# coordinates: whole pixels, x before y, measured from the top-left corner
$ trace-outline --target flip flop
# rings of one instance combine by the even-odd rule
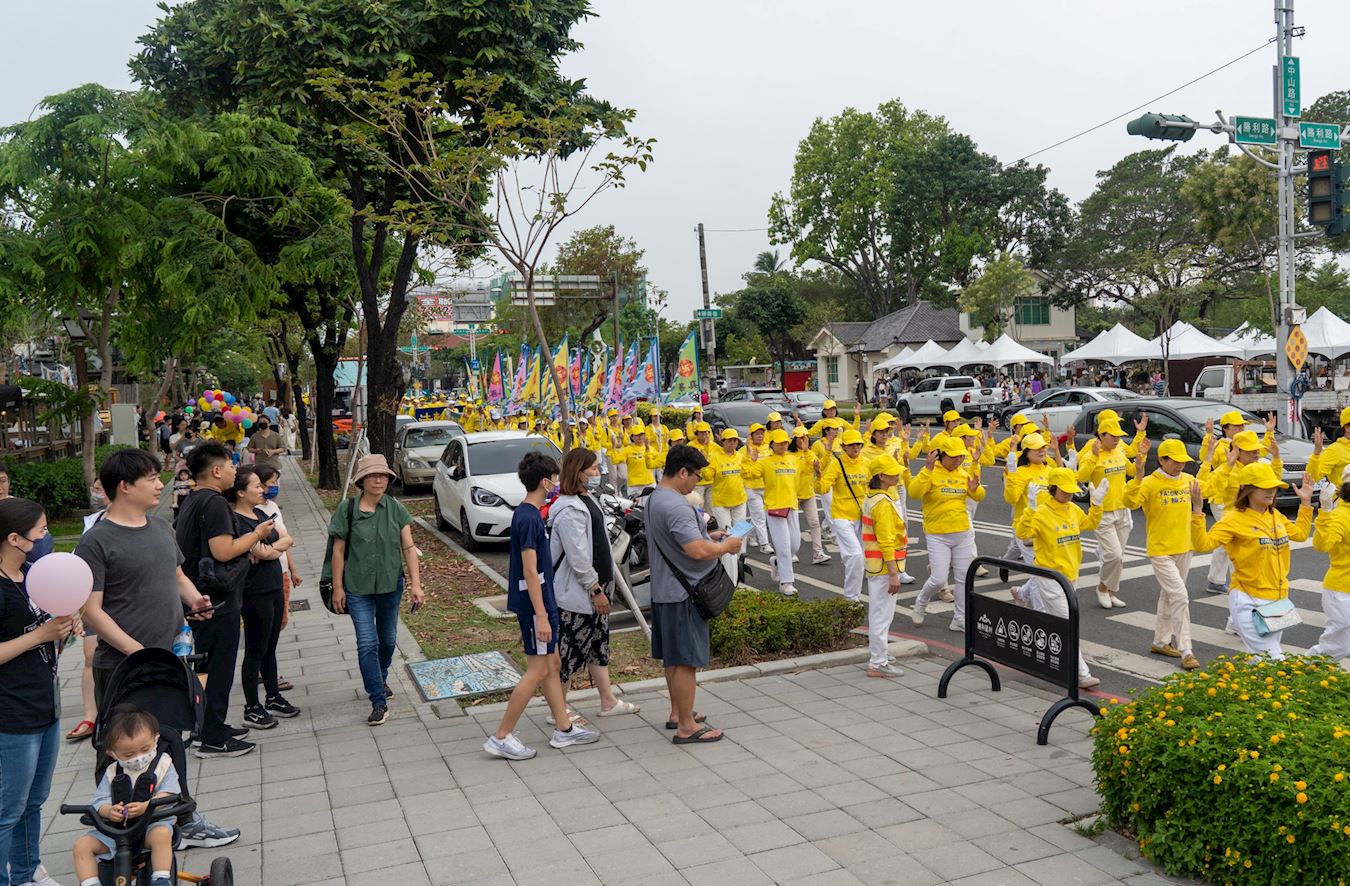
[[[672,731],[678,729],[678,721],[674,720],[668,720],[665,725],[665,728]],[[704,723],[706,720],[706,714],[695,712],[693,718],[696,723]]]
[[[716,730],[710,726],[703,726],[697,731],[689,736],[685,737],[676,736],[671,740],[675,744],[694,744],[713,743],[719,741],[723,738],[723,734],[719,733],[716,737],[710,738],[702,737]]]
[[[87,720],[82,720],[70,731],[65,736],[65,740],[72,742],[77,742],[91,737],[94,730],[94,722]]]

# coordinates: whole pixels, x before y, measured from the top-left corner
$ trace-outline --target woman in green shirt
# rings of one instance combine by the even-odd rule
[[[411,531],[411,516],[401,503],[386,495],[392,474],[383,455],[371,455],[360,458],[353,480],[362,495],[339,505],[330,521],[329,534],[333,541],[331,574],[333,611],[350,614],[357,638],[358,664],[373,708],[367,722],[373,726],[383,724],[387,718],[389,690],[387,678],[395,647],[399,608],[404,590],[404,566],[414,609],[424,601],[417,555]]]

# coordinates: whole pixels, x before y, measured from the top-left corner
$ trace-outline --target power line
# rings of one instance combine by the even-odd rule
[[[1264,49],[1277,38],[1272,37],[1262,44],[1199,76],[1173,89],[1091,127],[1022,157],[1014,162],[1019,163],[1072,141],[1119,120],[1148,106],[1172,95]]]

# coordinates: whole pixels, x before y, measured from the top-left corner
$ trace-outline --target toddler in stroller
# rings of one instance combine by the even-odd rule
[[[233,886],[232,865],[227,857],[215,858],[206,877],[178,871],[174,853],[179,837],[175,822],[189,820],[197,807],[188,790],[187,759],[183,733],[197,734],[202,720],[202,688],[188,663],[164,649],[146,648],[126,657],[110,678],[95,724],[93,743],[102,753],[95,775],[98,786],[89,806],[62,805],[61,814],[79,814],[94,830],[79,838],[73,850],[80,886],[171,886],[179,880],[216,886]]]

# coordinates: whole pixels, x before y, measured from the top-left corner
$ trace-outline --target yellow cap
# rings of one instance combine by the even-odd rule
[[[1264,489],[1285,488],[1289,486],[1277,477],[1272,466],[1268,463],[1262,462],[1255,462],[1242,468],[1238,475],[1238,483],[1243,486],[1253,486]]]
[[[873,418],[871,425],[871,430],[882,430],[891,428],[895,423],[893,418],[887,414],[883,413]]]
[[[635,420],[629,430],[630,436],[644,435],[646,431],[644,424],[639,420]]]
[[[1114,409],[1106,408],[1097,413],[1095,421],[1099,427],[1104,422],[1108,420],[1113,420],[1118,422],[1120,418],[1119,414]]]
[[[1187,451],[1183,442],[1178,439],[1168,439],[1161,442],[1158,451],[1158,457],[1161,458],[1165,457],[1178,462],[1187,463],[1193,460]]]
[[[808,437],[808,429],[803,425],[798,425],[793,429],[792,435],[794,438],[799,437]]]
[[[849,428],[843,434],[841,441],[841,446],[847,446],[864,443],[863,437],[857,429]]]
[[[1350,425],[1350,405],[1341,411],[1339,418],[1339,420],[1341,427],[1345,427],[1346,425]]]
[[[874,477],[882,474],[894,476],[899,476],[902,472],[902,467],[894,457],[884,454],[871,460],[869,464],[869,472],[870,476]]]
[[[785,443],[790,443],[790,438],[787,432],[781,428],[777,428],[770,432],[767,439],[770,444]]]
[[[1047,478],[1047,485],[1072,494],[1081,493],[1081,487],[1077,484],[1075,472],[1068,468],[1059,467],[1051,470]]]
[[[1029,419],[1025,419],[1021,425],[1016,428],[1016,432],[1024,438],[1031,434],[1041,432],[1036,424]]]
[[[826,399],[822,405],[822,409],[838,408],[835,401],[831,399]]]
[[[766,430],[764,425],[759,423],[751,423],[748,428],[748,433],[753,434],[758,431],[762,431]]]
[[[1232,446],[1243,451],[1250,451],[1259,452],[1261,448],[1260,440],[1254,431],[1241,431],[1232,438]]]
[[[721,436],[721,440],[738,440],[740,439],[738,431],[734,428],[727,428],[722,431]]]
[[[979,437],[981,433],[963,422],[955,428],[952,433],[959,438]]]
[[[694,428],[695,433],[707,432],[711,432],[711,425],[706,422],[697,422]]]
[[[1113,436],[1122,437],[1126,436],[1125,432],[1118,420],[1113,419],[1111,420],[1097,422],[1097,434],[1109,434]]]
[[[1010,421],[1010,429],[1017,429],[1021,425],[1029,421],[1028,417],[1020,413],[1014,415]]]
[[[691,410],[691,414],[702,414],[702,409],[700,404],[694,404]]]
[[[941,439],[937,444],[937,448],[944,456],[965,458],[969,456],[969,451],[963,442],[958,438],[952,436],[948,436]]]
[[[828,429],[841,430],[848,427],[848,423],[843,420],[836,417],[824,419],[821,424],[824,429]]]
[[[619,415],[619,410],[616,408],[611,408],[607,411],[607,415],[611,417]]]
[[[766,423],[776,421],[782,421],[782,417],[779,412],[774,411],[769,413],[766,417]]]
[[[1221,416],[1219,421],[1220,425],[1234,425],[1245,426],[1247,422],[1242,416],[1240,412],[1236,410],[1231,410],[1226,412]]]
[[[952,410],[947,410],[942,417],[943,422],[954,421],[960,421],[961,419],[959,412]]]
[[[1020,444],[1022,449],[1037,450],[1048,447],[1048,443],[1044,436],[1037,432],[1033,432],[1023,437]]]

